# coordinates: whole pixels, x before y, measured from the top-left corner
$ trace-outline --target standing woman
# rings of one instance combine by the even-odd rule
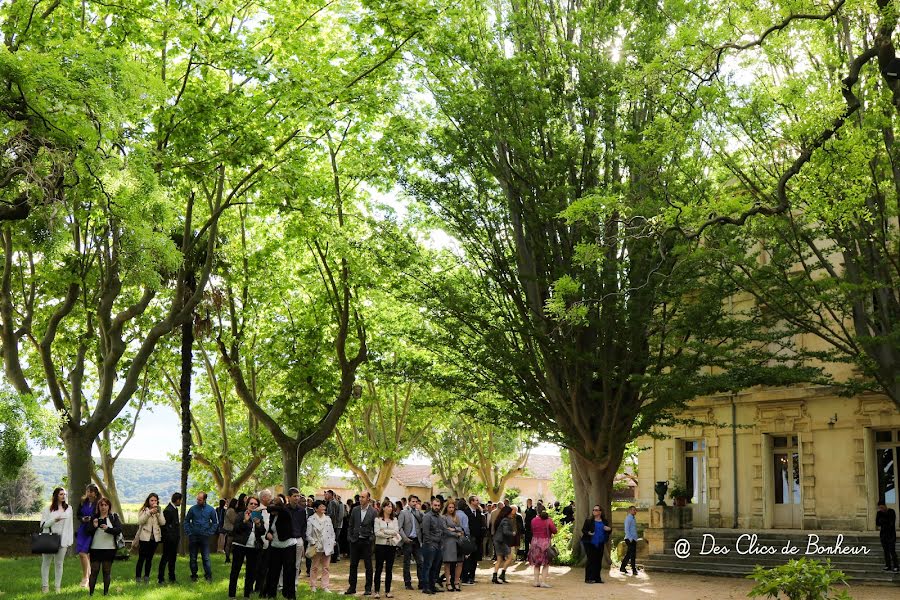
[[[512,557],[514,561],[518,558],[518,552],[523,542],[526,531],[523,517],[518,506],[513,504],[511,505],[512,511],[510,518],[514,533],[514,541],[512,545]]]
[[[313,557],[311,567],[310,586],[313,593],[318,589],[327,592],[330,584],[330,568],[331,556],[334,552],[335,546],[335,534],[332,519],[326,513],[328,507],[325,501],[317,500],[314,504],[315,513],[308,519],[306,534],[309,548],[315,547],[317,551]]]
[[[60,549],[54,554],[43,554],[41,568],[42,590],[45,593],[49,591],[49,574],[51,559],[54,563],[55,591],[60,592],[63,569],[63,564],[66,552],[73,542],[73,514],[72,509],[67,503],[67,493],[65,489],[59,487],[54,489],[50,506],[42,511],[40,530],[49,529],[50,533],[59,534],[61,538]]]
[[[340,553],[346,556],[349,556],[349,550],[350,546],[348,536],[347,536],[349,529],[349,520],[352,509],[354,505],[352,499],[347,499],[343,517],[343,522],[339,538]]]
[[[444,506],[441,523],[446,532],[442,542],[442,559],[444,566],[444,573],[450,587],[447,591],[461,591],[460,583],[462,564],[464,557],[459,551],[458,542],[463,536],[465,532],[460,519],[456,512],[456,504],[455,500],[449,500]]]
[[[507,583],[505,578],[506,568],[512,563],[511,550],[510,545],[514,540],[514,535],[513,528],[510,517],[512,510],[509,506],[504,506],[498,513],[493,522],[494,531],[493,536],[494,551],[496,558],[492,580],[493,584],[503,584]],[[498,571],[502,569],[502,570],[498,579]]]
[[[383,568],[385,573],[385,598],[394,598],[391,593],[392,573],[396,550],[400,543],[401,539],[399,523],[394,514],[394,505],[387,499],[382,505],[374,522],[375,550],[375,556],[376,562],[374,588],[375,592],[374,597],[380,598],[381,576]]]
[[[531,538],[528,556],[528,561],[534,568],[534,587],[550,588],[551,587],[546,581],[549,572],[550,560],[547,555],[547,551],[551,543],[551,537],[557,533],[557,528],[553,520],[549,518],[549,515],[544,509],[532,519],[530,524]]]
[[[229,504],[224,516],[223,523],[223,528],[225,540],[224,544],[225,562],[227,564],[231,562],[231,547],[233,540],[233,532],[239,513],[245,512],[245,507],[240,504],[239,499],[232,499]]]
[[[87,588],[89,584],[89,579],[91,572],[90,558],[89,554],[92,538],[90,533],[92,517],[96,510],[96,505],[100,497],[99,488],[94,484],[89,484],[75,512],[79,525],[75,542],[76,548],[82,567],[82,573],[81,588]]]
[[[121,532],[121,523],[117,514],[111,512],[111,504],[108,498],[99,498],[97,505],[97,510],[93,516],[91,523],[91,530],[92,540],[90,548],[91,568],[91,574],[89,584],[90,595],[93,595],[97,579],[102,568],[103,573],[104,595],[108,595],[111,578],[111,569],[116,553],[117,546],[116,539]]]
[[[592,516],[585,520],[582,529],[582,536],[581,540],[586,554],[585,583],[591,584],[596,583],[603,583],[601,575],[602,571],[603,549],[612,529],[606,524],[602,510],[599,505],[593,505]]]
[[[162,528],[167,523],[159,504],[159,496],[155,493],[150,493],[146,499],[139,513],[138,521],[139,553],[135,571],[135,579],[137,583],[149,583],[149,575],[152,567],[152,563],[158,544],[162,539]]]
[[[246,506],[232,529],[232,542],[233,558],[229,581],[229,598],[236,599],[237,583],[243,563],[246,558],[246,569],[243,594],[245,598],[250,598],[254,585],[259,552],[262,548],[267,526],[266,517],[260,509],[260,501],[255,497],[251,496],[246,498]]]

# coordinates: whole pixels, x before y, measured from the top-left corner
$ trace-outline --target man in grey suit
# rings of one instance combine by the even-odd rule
[[[337,541],[340,536],[340,532],[342,528],[344,515],[344,505],[336,499],[333,489],[325,491],[326,509],[326,515],[331,519],[335,535],[335,550],[331,556],[331,562],[338,562],[340,553]]]
[[[412,590],[410,567],[411,559],[415,561],[417,572],[417,578],[420,590],[422,586],[422,577],[419,571],[421,564],[419,554],[420,546],[419,535],[423,513],[419,510],[420,500],[417,495],[410,495],[406,507],[398,513],[398,523],[402,540],[403,564],[403,576],[406,589]]]
[[[361,558],[364,562],[365,572],[365,596],[371,596],[373,579],[372,562],[372,557],[374,538],[374,524],[377,513],[370,503],[370,494],[367,490],[360,494],[360,504],[354,507],[350,516],[347,535],[350,546],[350,557],[349,586],[343,595],[356,595],[358,567]]]

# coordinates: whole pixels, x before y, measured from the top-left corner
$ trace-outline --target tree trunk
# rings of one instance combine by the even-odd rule
[[[298,483],[298,471],[300,462],[298,458],[298,447],[296,443],[292,442],[280,446],[282,457],[283,473],[284,493],[287,494],[287,490],[292,487],[297,487]]]
[[[96,469],[93,470],[92,475],[94,481],[98,486],[102,495],[108,498],[111,504],[111,510],[121,516],[123,514],[115,477],[114,472],[115,460],[110,456],[106,455],[101,448],[101,460],[100,469],[103,475],[102,480],[97,474]]]
[[[191,462],[191,447],[192,443],[191,432],[191,381],[193,357],[192,352],[194,338],[193,319],[189,319],[181,326],[181,368],[179,388],[182,444],[181,461],[181,474],[180,491],[184,498],[181,507],[181,523],[184,523],[187,508],[188,478]],[[196,284],[195,275],[189,274],[186,294],[191,293]],[[187,550],[187,536],[181,535],[181,555],[185,554]]]
[[[79,497],[83,494],[88,484],[92,483],[92,475],[94,471],[94,465],[91,453],[94,440],[94,436],[80,427],[73,429],[69,425],[64,425],[61,435],[67,455],[67,474],[70,496],[74,498]]]
[[[591,510],[594,505],[600,505],[603,510],[607,520],[607,524],[611,526],[611,502],[614,479],[619,465],[609,462],[605,468],[586,458],[574,450],[570,450],[570,458],[575,494],[575,520],[573,524],[572,547],[575,556],[581,557],[580,536],[581,524],[592,514]],[[609,567],[609,543],[604,549],[604,568]]]
[[[486,486],[486,493],[488,497],[491,502],[495,503],[499,502],[502,498],[504,490],[497,490],[492,487]]]

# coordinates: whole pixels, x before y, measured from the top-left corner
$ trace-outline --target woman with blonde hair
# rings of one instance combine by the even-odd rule
[[[54,554],[43,554],[41,566],[42,591],[45,593],[49,591],[49,573],[51,560],[54,564],[55,592],[60,593],[64,559],[66,553],[73,542],[73,525],[72,508],[66,503],[67,493],[64,488],[58,487],[53,490],[51,504],[42,513],[40,526],[42,531],[46,529],[51,533],[59,534],[61,538],[60,549]]]

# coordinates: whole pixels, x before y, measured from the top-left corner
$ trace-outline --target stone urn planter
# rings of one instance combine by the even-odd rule
[[[654,490],[658,497],[657,506],[667,506],[664,499],[668,488],[668,481],[657,481],[654,486]]]

